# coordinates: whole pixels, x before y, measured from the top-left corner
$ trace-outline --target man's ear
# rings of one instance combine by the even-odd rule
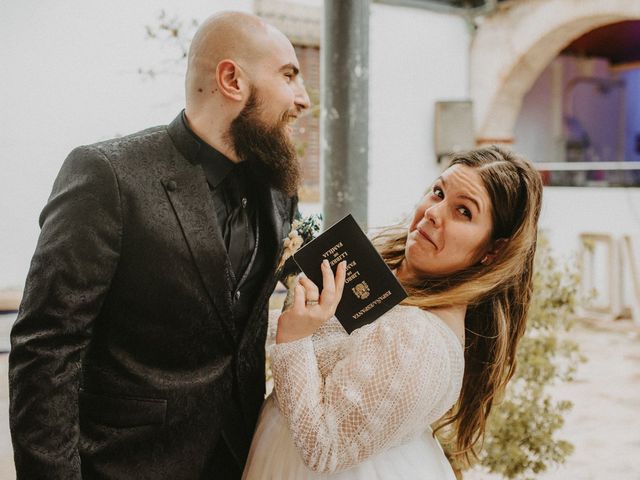
[[[483,265],[488,265],[492,264],[497,256],[507,243],[508,243],[509,239],[507,238],[500,238],[495,240],[480,262]]]
[[[226,59],[219,62],[216,68],[215,77],[217,86],[222,96],[231,100],[242,101],[245,93],[244,91],[245,81],[244,75],[241,69],[233,60]]]

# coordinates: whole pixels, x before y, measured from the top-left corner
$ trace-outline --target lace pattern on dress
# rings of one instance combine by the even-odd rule
[[[315,471],[332,472],[351,467],[380,451],[420,435],[455,403],[461,388],[464,365],[463,349],[453,331],[435,315],[417,308],[398,306],[374,322],[348,335],[334,317],[313,335],[293,342],[275,345],[271,349],[272,366],[276,396],[279,408],[286,419],[295,444],[305,464]]]

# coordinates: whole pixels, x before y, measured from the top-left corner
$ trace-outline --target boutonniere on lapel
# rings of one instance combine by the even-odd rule
[[[297,277],[301,271],[295,262],[292,257],[295,252],[315,238],[319,234],[322,218],[322,214],[313,214],[306,217],[298,217],[293,221],[291,230],[283,242],[283,252],[278,263],[276,277],[280,279],[287,289],[287,295],[284,308],[286,308],[292,303],[293,289],[295,286]]]

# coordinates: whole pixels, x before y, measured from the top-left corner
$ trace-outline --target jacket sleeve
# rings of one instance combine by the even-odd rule
[[[65,161],[54,184],[51,196],[40,217],[41,232],[31,264],[19,313],[11,332],[11,350],[9,359],[10,425],[18,479],[80,479],[78,390],[82,357],[91,337],[94,322],[100,311],[118,262],[122,230],[122,216],[119,190],[115,173],[105,156],[92,147],[81,147],[72,151]]]
[[[370,456],[407,438],[423,432],[451,407],[458,395],[457,380],[461,375],[461,356],[436,320],[395,315],[390,318],[383,317],[373,324],[356,331],[345,341],[339,358],[325,374],[321,373],[311,337],[273,346],[271,352],[275,391],[279,407],[287,421],[293,440],[305,464],[314,471],[330,473],[352,467]]]

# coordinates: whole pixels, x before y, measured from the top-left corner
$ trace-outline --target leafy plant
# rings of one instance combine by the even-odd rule
[[[560,265],[552,255],[547,238],[541,235],[539,239],[534,277],[534,291],[528,321],[527,332],[519,345],[518,354],[518,367],[500,403],[494,406],[488,421],[484,444],[479,456],[481,465],[490,472],[500,474],[505,478],[531,479],[555,464],[563,463],[573,451],[573,447],[568,441],[556,438],[556,434],[564,424],[564,414],[571,409],[572,403],[568,401],[554,401],[548,391],[549,387],[558,383],[573,380],[578,363],[584,360],[578,349],[578,345],[562,335],[572,327],[579,283],[577,268]]]

